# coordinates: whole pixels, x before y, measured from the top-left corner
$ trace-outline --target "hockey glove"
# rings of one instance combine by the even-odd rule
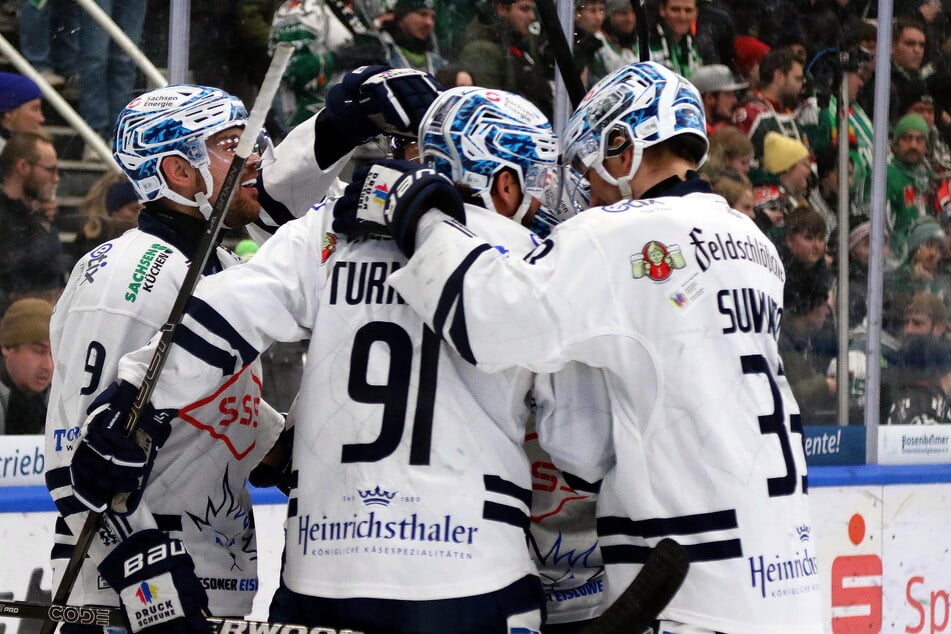
[[[131,632],[147,632],[151,634],[209,633],[209,626],[206,619],[208,612],[208,597],[195,573],[193,561],[180,540],[170,538],[158,529],[148,529],[134,534],[120,543],[97,567],[102,577],[119,595],[124,618]]]
[[[343,134],[346,141],[355,147],[382,133],[416,137],[423,115],[442,89],[431,75],[411,69],[392,69],[387,65],[360,67],[350,72],[328,91],[325,107],[325,115],[331,118],[336,129]]]
[[[259,488],[276,487],[286,495],[290,496],[290,490],[296,487],[297,471],[292,468],[292,460],[294,437],[294,426],[283,430],[274,445],[262,461],[250,472],[248,480],[252,485]]]
[[[420,124],[426,112],[443,88],[433,76],[421,71],[408,68],[386,70],[370,77],[359,86],[359,103],[370,120],[374,122],[383,133],[416,138]]]
[[[437,208],[464,224],[465,218],[463,199],[450,180],[431,169],[409,161],[382,160],[354,171],[352,182],[346,188],[344,194],[334,205],[334,230],[345,234],[352,239],[363,237],[381,227],[386,227],[400,250],[409,258],[414,251],[416,226],[419,216],[430,209]]]
[[[131,513],[141,500],[141,492],[147,481],[158,449],[163,446],[171,431],[171,421],[177,414],[176,410],[155,410],[149,403],[143,408],[136,432],[130,437],[124,436],[123,427],[131,410],[138,388],[127,382],[121,381],[111,385],[97,397],[88,409],[79,444],[71,460],[70,470],[73,492],[77,499],[91,510],[100,513],[109,508],[116,496],[121,496],[119,504],[112,506],[116,513]]]

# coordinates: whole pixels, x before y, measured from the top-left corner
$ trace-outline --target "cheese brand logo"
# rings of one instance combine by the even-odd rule
[[[652,240],[644,245],[640,252],[631,256],[632,276],[636,280],[645,277],[657,282],[661,282],[667,280],[675,269],[684,268],[686,263],[679,246],[675,245],[668,246],[656,240]]]
[[[322,240],[321,263],[325,263],[336,250],[338,239],[337,235],[333,233],[326,233]]]

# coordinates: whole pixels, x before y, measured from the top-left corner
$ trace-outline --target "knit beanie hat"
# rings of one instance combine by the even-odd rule
[[[605,5],[605,11],[606,15],[610,15],[616,12],[625,11],[632,8],[629,0],[606,0]]]
[[[777,132],[769,131],[764,140],[764,166],[767,171],[775,175],[781,174],[793,167],[796,163],[809,156],[809,150],[801,141],[785,136]]]
[[[37,84],[31,79],[25,76],[13,73],[0,72],[0,112],[6,112],[15,109],[28,102],[41,97],[42,94]]]
[[[848,235],[848,249],[851,250],[857,246],[862,240],[870,235],[871,227],[870,221],[865,221],[855,227]]]
[[[893,129],[893,134],[892,138],[897,140],[909,130],[919,131],[927,137],[930,132],[928,125],[924,119],[919,114],[907,114],[900,119],[895,125]]]
[[[393,8],[394,17],[397,21],[407,14],[416,11],[426,9],[435,9],[434,0],[397,0]]]
[[[755,64],[756,64],[771,50],[770,46],[755,37],[747,35],[739,36],[734,39],[734,51],[736,64],[737,68],[742,75],[747,75]]]
[[[13,346],[25,343],[43,343],[49,341],[49,324],[52,313],[52,307],[47,301],[34,298],[23,298],[10,305],[0,321],[0,346]]]
[[[936,220],[929,218],[924,218],[915,222],[912,227],[907,242],[907,252],[909,257],[919,248],[931,240],[935,240],[940,242],[943,248],[946,241],[946,235]]]
[[[105,199],[105,206],[107,211],[110,215],[115,213],[126,204],[137,201],[138,197],[131,181],[124,179],[112,185],[107,189]]]

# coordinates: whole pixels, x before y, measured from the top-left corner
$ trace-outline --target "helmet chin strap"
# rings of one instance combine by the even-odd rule
[[[620,178],[611,175],[605,167],[602,160],[595,163],[594,167],[597,172],[606,182],[617,187],[623,200],[633,199],[633,195],[631,186],[631,182],[641,163],[644,147],[641,143],[635,142],[632,145],[632,162],[628,174]]]
[[[198,208],[207,221],[210,217],[212,212],[212,208],[208,200],[212,193],[213,189],[213,179],[207,165],[197,168],[205,184],[205,192],[196,192],[193,199],[189,199],[173,191],[165,185],[164,197],[179,204],[189,207]]]
[[[523,220],[527,214],[531,206],[531,203],[533,199],[527,192],[523,191],[522,194],[522,199],[511,219],[517,223],[522,224]]]

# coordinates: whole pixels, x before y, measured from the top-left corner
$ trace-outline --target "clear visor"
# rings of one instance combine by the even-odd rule
[[[273,150],[273,145],[267,131],[261,130],[255,139],[247,162],[259,169],[274,162],[275,158]],[[240,140],[240,134],[228,135],[206,144],[210,153],[227,161],[231,161],[234,157]]]

